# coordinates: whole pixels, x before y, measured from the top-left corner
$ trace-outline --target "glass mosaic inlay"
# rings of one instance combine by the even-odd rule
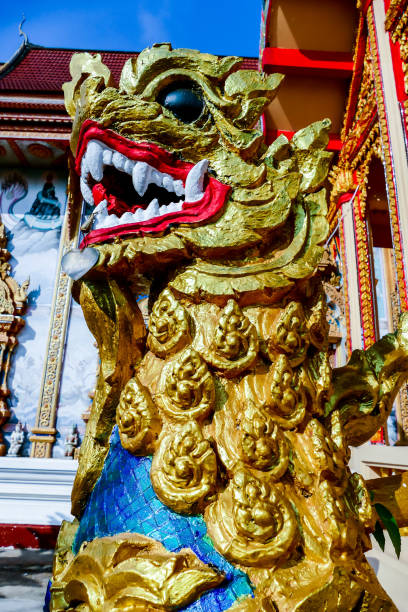
[[[205,522],[202,516],[183,516],[174,512],[161,503],[153,490],[150,479],[151,457],[135,457],[121,446],[118,430],[115,426],[111,439],[109,451],[101,475],[94,488],[79,526],[73,547],[75,554],[82,543],[98,537],[109,536],[124,532],[140,533],[161,542],[169,551],[176,552],[183,548],[189,547],[203,562],[213,565],[226,574],[226,580],[222,586],[204,594],[197,600],[183,609],[189,612],[211,612],[228,610],[238,599],[254,593],[246,575],[230,564],[215,550],[207,533]]]

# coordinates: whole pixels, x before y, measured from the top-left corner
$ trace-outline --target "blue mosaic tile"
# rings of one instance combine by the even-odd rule
[[[170,551],[177,552],[182,548],[191,548],[202,561],[216,567],[225,573],[226,579],[222,586],[204,594],[196,601],[183,609],[187,612],[221,612],[230,608],[237,599],[253,594],[252,588],[246,575],[228,562],[215,550],[207,533],[206,526],[202,516],[182,516],[174,512],[161,503],[153,490],[150,479],[150,469],[153,457],[135,457],[121,446],[119,435],[116,426],[111,436],[110,447],[101,475],[93,490],[78,529],[73,547],[75,554],[84,541],[90,541],[97,537],[111,536],[123,532],[140,533],[158,540]]]

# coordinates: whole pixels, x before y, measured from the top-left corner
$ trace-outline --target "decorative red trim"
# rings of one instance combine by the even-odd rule
[[[373,0],[365,0],[362,5],[361,7],[361,11],[364,16],[367,12],[372,3]]]
[[[337,210],[345,203],[350,201],[353,196],[353,192],[350,191],[339,196],[339,197],[337,201],[336,210]]]
[[[266,129],[266,144],[268,145],[272,143],[278,136],[282,134],[286,136],[290,141],[296,131],[283,130],[273,129]],[[343,144],[338,134],[330,134],[329,137],[329,141],[327,149],[331,151],[337,151],[341,150]]]
[[[1,115],[1,121],[16,121],[20,122],[25,121],[25,122],[42,123],[71,123],[71,118],[67,116],[58,115],[50,114],[40,114],[16,113],[3,112]]]
[[[397,268],[397,283],[400,300],[401,309],[408,310],[408,299],[406,269],[406,264],[402,250],[402,246],[403,242],[401,234],[399,209],[399,196],[394,169],[391,159],[389,163],[385,162],[388,178],[392,183],[394,194],[389,194],[388,198],[391,204],[391,198],[394,198],[394,214],[391,213],[391,218],[394,217],[392,221],[392,229],[393,243],[397,242],[399,246],[398,250],[394,248]],[[377,96],[381,95],[382,103],[385,110],[385,101],[384,84],[379,66],[381,65],[378,47],[378,40],[373,8],[371,8],[368,18],[372,26],[372,32],[374,40],[374,47],[370,43],[370,49],[374,62],[378,67],[378,74],[379,84],[376,79],[376,87],[380,84],[381,92],[377,91]],[[391,146],[391,136],[389,130],[389,125],[386,111],[384,117],[386,132],[385,148]],[[381,129],[383,130],[383,126],[380,118]],[[384,143],[384,135],[382,132],[382,139]],[[392,156],[391,151],[389,151],[390,159]],[[392,189],[390,184],[387,191]]]
[[[310,74],[322,76],[330,76],[336,78],[347,78],[351,77],[353,70],[353,58],[351,53],[339,52],[330,52],[314,50],[288,49],[273,47],[268,47],[263,50],[262,59],[262,69],[266,72],[280,71],[289,74]]]
[[[54,549],[60,527],[59,525],[27,525],[19,524],[15,525],[9,524],[0,524],[0,547],[26,548],[45,549]]]
[[[7,141],[10,147],[20,162],[23,166],[27,166],[29,165],[24,153],[17,144],[14,140],[9,138]]]
[[[374,325],[371,334],[369,327],[367,330],[367,316],[365,316],[365,306],[363,301],[369,304],[369,321],[374,323],[374,313],[372,289],[373,289],[372,276],[373,272],[370,267],[368,256],[367,232],[365,215],[363,215],[361,205],[361,189],[356,194],[352,210],[354,225],[355,240],[357,260],[357,270],[359,289],[360,317],[361,321],[363,349],[365,350],[371,346],[376,340],[375,336]],[[361,230],[361,224],[364,225],[363,240],[357,233],[357,227],[359,224]],[[353,170],[353,179],[355,185],[358,181],[357,172]],[[362,279],[363,275],[368,278],[368,287]]]
[[[46,140],[46,142],[61,150],[62,152],[66,153],[69,146],[69,140],[65,141],[61,140],[57,140],[51,138]]]
[[[264,43],[265,41],[265,47],[268,47],[268,40],[269,32],[270,18],[273,0],[269,0],[268,6],[267,13],[265,17],[266,20],[265,25],[265,38]]]
[[[404,82],[404,74],[402,66],[402,62],[400,52],[400,45],[398,41],[395,43],[392,42],[391,36],[389,35],[392,60],[398,101],[402,102],[408,99],[408,97],[405,91]]]
[[[353,122],[358,101],[364,65],[364,60],[367,41],[367,34],[365,24],[365,20],[361,15],[358,27],[357,42],[355,51],[353,75],[350,88],[349,101],[343,131],[343,135],[348,134]]]

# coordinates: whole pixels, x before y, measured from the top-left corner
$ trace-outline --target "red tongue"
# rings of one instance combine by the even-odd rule
[[[92,189],[92,193],[94,201],[94,205],[96,206],[104,200],[107,200],[108,204],[107,208],[109,213],[115,214],[119,216],[126,212],[130,210],[126,203],[120,199],[113,195],[108,195],[105,187],[101,183],[97,183]],[[138,206],[133,208],[139,208]]]
[[[94,201],[94,205],[96,206],[102,201],[106,199],[107,199],[107,195],[105,187],[100,183],[94,185],[92,189],[92,193]]]

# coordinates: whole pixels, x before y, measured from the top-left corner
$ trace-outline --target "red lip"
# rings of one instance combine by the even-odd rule
[[[171,225],[183,223],[198,224],[208,220],[220,211],[224,204],[231,188],[209,175],[203,199],[195,202],[184,202],[181,211],[168,213],[145,221],[107,228],[93,230],[85,236],[81,244],[81,248],[91,244],[107,241],[116,237],[134,234],[143,235],[147,233],[163,232]],[[95,140],[99,141],[133,161],[143,161],[163,173],[169,174],[174,179],[181,179],[184,185],[188,174],[194,164],[176,159],[174,155],[155,144],[146,142],[136,142],[125,138],[108,129],[103,129],[95,121],[87,120],[83,125],[80,133],[75,165],[77,173],[81,175],[81,161],[90,140]]]

